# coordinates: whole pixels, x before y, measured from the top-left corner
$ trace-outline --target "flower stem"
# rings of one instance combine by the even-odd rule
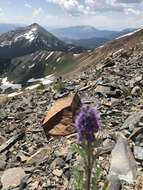
[[[87,157],[89,157],[87,159],[88,163],[87,166],[88,164],[87,171],[87,185],[86,183],[87,187],[86,190],[90,190],[91,182],[91,173],[92,169],[91,166],[92,168],[91,163],[91,156],[92,158],[91,153],[92,155],[91,150],[92,152],[91,147],[88,141]]]

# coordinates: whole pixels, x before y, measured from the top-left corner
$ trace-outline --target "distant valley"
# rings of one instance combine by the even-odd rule
[[[94,49],[100,46],[101,46],[107,42],[119,37],[120,36],[125,35],[128,33],[134,32],[134,31],[138,29],[127,29],[119,31],[100,30],[90,26],[75,26],[71,27],[54,29],[49,29],[49,31],[59,38],[67,43],[71,43],[75,45],[81,46],[88,49]]]

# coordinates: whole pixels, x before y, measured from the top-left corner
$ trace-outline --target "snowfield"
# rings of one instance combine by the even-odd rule
[[[6,77],[2,79],[0,88],[1,88],[3,92],[7,89],[9,88],[13,88],[11,89],[15,90],[13,89],[17,90],[15,89],[19,90],[23,87],[22,86],[21,84],[14,84],[13,82],[9,82],[7,77]]]
[[[54,79],[55,79],[54,75],[49,75],[43,78],[39,78],[37,79],[32,78],[27,81],[29,83],[40,82],[44,85],[50,84],[53,83]]]

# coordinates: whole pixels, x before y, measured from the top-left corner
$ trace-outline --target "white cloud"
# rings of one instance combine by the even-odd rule
[[[141,0],[116,0],[116,2],[121,3],[128,3],[126,4],[130,3],[128,4],[137,3],[141,3],[143,1]]]
[[[139,15],[141,14],[141,11],[130,8],[126,8],[128,9],[125,9],[125,14],[128,15],[130,14]]]
[[[26,2],[24,6],[28,8],[32,8],[33,7],[29,4],[27,3]]]
[[[40,15],[43,11],[44,10],[40,7],[38,8],[34,8],[32,13],[32,17],[36,17]]]
[[[103,15],[103,13],[112,12],[121,12],[127,14],[127,12],[129,12],[135,14],[139,14],[141,8],[139,6],[142,1],[143,0],[85,0],[81,3],[80,4],[78,0],[45,0],[48,2],[52,2],[50,3],[56,4],[60,6],[65,10],[72,15],[86,14],[89,13],[89,14],[94,13],[101,12]]]
[[[75,0],[45,0],[48,2],[52,2],[50,3],[56,4],[60,6],[66,10],[69,14],[74,15],[78,15],[84,13],[85,15],[88,11],[88,7],[87,7],[83,4],[79,3],[79,1]]]
[[[4,12],[2,8],[0,8],[0,16],[4,16]]]

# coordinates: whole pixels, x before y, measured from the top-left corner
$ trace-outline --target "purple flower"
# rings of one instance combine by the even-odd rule
[[[80,111],[75,120],[75,126],[77,130],[78,140],[80,142],[86,140],[91,143],[95,140],[95,136],[94,133],[96,133],[99,129],[101,127],[100,118],[98,113],[96,107],[83,106]]]

